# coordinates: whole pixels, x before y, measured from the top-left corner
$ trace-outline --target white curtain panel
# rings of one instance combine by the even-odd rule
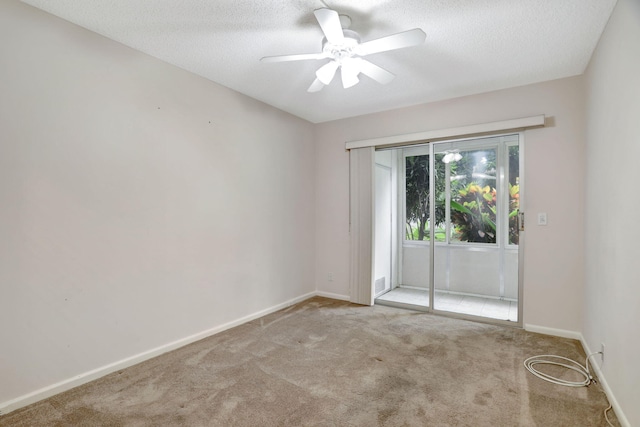
[[[373,305],[374,301],[373,280],[373,239],[374,211],[373,207],[374,199],[374,179],[375,151],[373,147],[350,149],[350,269],[350,302],[365,305]]]

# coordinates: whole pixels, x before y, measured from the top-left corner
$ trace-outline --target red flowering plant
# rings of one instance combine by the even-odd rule
[[[472,182],[462,189],[458,190],[459,197],[455,200],[451,200],[451,221],[454,226],[454,236],[460,241],[479,243],[496,243],[496,189],[489,186],[482,187],[476,183]],[[519,209],[519,185],[509,185],[509,213],[508,217],[509,227],[509,244],[518,244],[518,226],[517,217]]]
[[[517,245],[519,242],[518,217],[519,209],[519,185],[513,185],[509,184],[509,216],[508,220],[509,224],[509,244]]]
[[[482,187],[476,183],[472,182],[462,189],[458,190],[459,196],[456,200],[451,200],[451,221],[455,227],[454,230],[455,235],[459,241],[479,243],[496,243],[496,189],[489,186]]]

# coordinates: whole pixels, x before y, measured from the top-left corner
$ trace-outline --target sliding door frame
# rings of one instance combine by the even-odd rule
[[[525,236],[523,227],[519,226],[518,254],[517,299],[518,308],[516,322],[459,313],[437,309],[434,304],[435,298],[435,226],[430,223],[429,232],[430,236],[429,261],[429,306],[426,311],[453,317],[509,326],[523,327],[524,247]],[[498,138],[517,135],[519,151],[519,179],[520,191],[519,214],[525,214],[525,200],[526,186],[524,174],[525,154],[524,131],[517,132],[506,132],[487,135],[428,142],[429,161],[430,185],[435,185],[434,177],[436,146],[440,144],[455,143],[480,140],[486,138]],[[500,251],[500,259],[505,258],[503,253],[508,247],[508,219],[502,211],[500,239],[503,240],[496,245]],[[508,150],[502,150],[501,146],[509,147],[508,143],[500,142],[496,148],[496,160],[500,159],[500,168],[508,161]],[[436,218],[435,208],[436,196],[435,191],[429,190],[430,218]],[[502,204],[506,203],[506,192],[505,184],[509,180],[497,177],[501,182]],[[500,261],[500,276],[504,275],[504,262]],[[405,148],[401,145],[396,148]],[[479,144],[480,149],[483,144]],[[507,230],[507,235],[503,234]]]
[[[374,204],[372,183],[373,181],[374,149],[429,144],[430,156],[430,166],[434,164],[434,143],[445,140],[450,141],[519,133],[520,157],[520,176],[524,187],[524,130],[545,126],[545,115],[540,115],[515,119],[436,130],[364,140],[347,142],[345,148],[350,152],[350,240],[351,244],[350,297],[352,302],[367,305],[373,305],[373,246],[374,242],[373,229],[374,216],[373,209]],[[518,255],[518,317],[517,326],[522,326],[523,322],[524,235],[521,230]],[[367,184],[357,170],[358,164],[365,167],[371,181]],[[428,310],[463,318],[470,316],[434,310],[432,302]],[[523,191],[520,196],[520,211],[525,212],[525,196]],[[432,254],[429,261],[432,273],[435,262]],[[434,236],[433,227],[430,228],[430,238],[433,243]],[[504,321],[505,325],[514,326],[514,322]],[[473,317],[473,320],[482,321],[483,318]],[[430,289],[433,289],[432,278],[430,278]],[[431,209],[435,210],[435,204],[431,202]],[[433,300],[433,291],[430,291],[431,302]],[[359,214],[363,216],[364,220],[358,219]],[[365,165],[367,157],[371,163]],[[369,205],[368,213],[364,208]],[[435,217],[434,211],[430,214]],[[351,169],[356,165],[356,170]]]

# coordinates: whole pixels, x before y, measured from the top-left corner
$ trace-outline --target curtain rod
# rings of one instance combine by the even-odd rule
[[[352,141],[346,142],[346,150],[369,147],[390,147],[396,145],[405,145],[408,143],[426,142],[443,139],[507,131],[523,130],[528,128],[541,127],[545,126],[545,115],[539,115],[527,117],[487,123],[477,124],[445,129],[434,130],[369,139]]]

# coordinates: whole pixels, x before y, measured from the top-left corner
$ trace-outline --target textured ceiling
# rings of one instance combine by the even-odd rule
[[[370,0],[358,2],[339,0],[22,0],[27,3],[129,46],[310,121],[320,122],[576,75],[583,73],[617,0]],[[314,72],[328,60],[269,63],[259,62],[262,56],[320,52],[323,35],[313,14],[314,9],[328,7],[351,17],[351,29],[359,33],[363,42],[417,27],[426,32],[426,42],[421,46],[370,55],[367,59],[397,75],[388,85],[380,85],[363,75],[358,85],[344,90],[338,77],[320,92],[310,94],[306,90],[315,77]]]

